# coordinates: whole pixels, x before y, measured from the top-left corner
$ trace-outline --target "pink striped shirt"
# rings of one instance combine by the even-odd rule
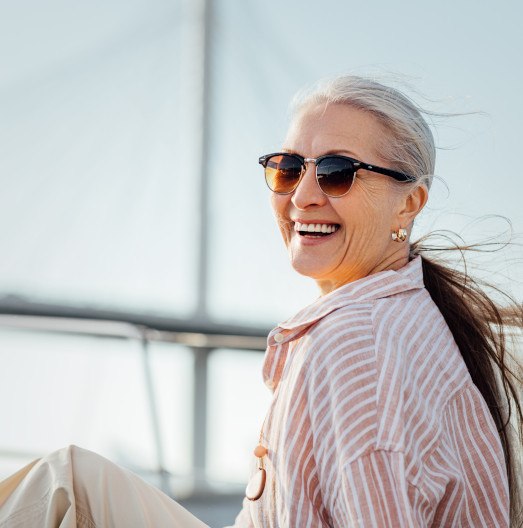
[[[268,452],[265,460],[267,483],[262,497],[254,503],[245,499],[243,508],[236,520],[235,528],[334,527],[414,527],[436,526],[500,527],[509,525],[508,486],[501,443],[487,406],[472,380],[447,325],[424,286],[420,257],[400,270],[381,272],[343,286],[319,299],[270,332],[263,371],[265,382],[275,393],[262,433]]]

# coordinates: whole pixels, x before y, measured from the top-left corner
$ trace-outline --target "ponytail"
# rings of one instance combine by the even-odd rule
[[[518,470],[523,448],[523,419],[521,398],[522,386],[521,366],[508,349],[507,342],[511,340],[511,334],[523,328],[523,306],[519,305],[510,297],[491,285],[473,278],[465,271],[455,269],[435,258],[428,258],[424,255],[431,251],[443,249],[423,245],[425,238],[411,245],[411,256],[421,255],[425,287],[442,314],[451,331],[473,381],[486,402],[497,428],[503,449],[509,482],[511,527],[523,527],[522,499],[519,480],[521,476]],[[493,289],[508,301],[508,306],[502,308],[486,293],[486,289]],[[445,249],[463,251],[470,248],[457,246]]]

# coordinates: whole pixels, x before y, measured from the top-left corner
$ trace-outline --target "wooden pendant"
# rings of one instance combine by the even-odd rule
[[[259,443],[254,450],[254,454],[259,460],[258,470],[250,479],[246,488],[246,496],[249,500],[254,501],[258,500],[262,496],[266,481],[266,473],[264,466],[263,457],[267,455],[268,449],[261,444],[261,438]]]
[[[266,479],[266,470],[260,467],[250,480],[246,488],[246,496],[248,500],[254,501],[258,500],[262,495],[264,490]]]

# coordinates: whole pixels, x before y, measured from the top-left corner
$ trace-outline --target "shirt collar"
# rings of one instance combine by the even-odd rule
[[[319,298],[286,321],[281,323],[268,334],[268,346],[276,346],[294,339],[309,327],[333,311],[353,303],[373,301],[411,290],[424,288],[421,257],[418,256],[399,270],[387,270],[373,274],[342,286]]]

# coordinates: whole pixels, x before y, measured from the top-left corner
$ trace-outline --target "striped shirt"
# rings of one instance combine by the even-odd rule
[[[500,527],[509,525],[508,485],[500,439],[486,404],[473,382],[447,325],[423,284],[421,261],[419,256],[399,271],[384,271],[345,285],[322,297],[276,328],[269,334],[263,372],[265,382],[275,394],[263,428],[263,440],[269,453],[264,459],[268,478],[262,497],[257,501],[244,500],[244,507],[236,519],[235,528],[334,527],[421,527],[431,526]]]

